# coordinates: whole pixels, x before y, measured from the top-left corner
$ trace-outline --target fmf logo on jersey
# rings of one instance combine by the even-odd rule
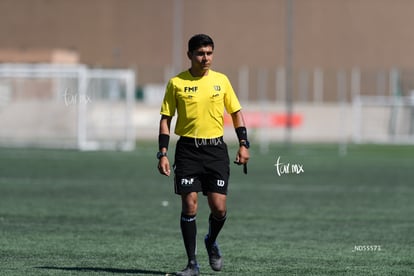
[[[184,92],[197,92],[198,88],[197,86],[191,87],[186,87],[188,86],[184,87]]]
[[[220,85],[214,85],[214,90],[217,91],[221,91],[221,89]]]
[[[225,181],[223,180],[217,180],[217,186],[219,187],[223,187],[225,185]]]
[[[181,179],[181,185],[184,186],[189,186],[193,185],[194,179],[195,178],[185,178]]]

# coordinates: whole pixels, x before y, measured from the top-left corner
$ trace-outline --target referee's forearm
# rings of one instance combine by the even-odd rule
[[[242,110],[240,110],[231,114],[233,125],[235,129],[239,127],[245,127],[245,123],[243,115],[241,111]]]
[[[158,144],[159,142],[159,151],[162,152],[167,152],[168,150],[169,139],[170,133],[170,129],[171,117],[167,117],[169,116],[162,115],[160,120],[159,129]]]

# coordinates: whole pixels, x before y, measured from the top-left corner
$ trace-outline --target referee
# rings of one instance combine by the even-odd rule
[[[209,217],[209,228],[204,240],[211,268],[216,271],[220,271],[223,265],[222,258],[216,239],[226,220],[227,209],[226,204],[230,167],[227,146],[223,140],[223,125],[224,109],[231,115],[233,123],[240,145],[234,163],[246,166],[249,158],[249,144],[240,103],[228,79],[225,75],[210,69],[213,60],[214,42],[207,34],[196,34],[189,40],[187,55],[191,62],[191,68],[170,79],[167,86],[161,108],[161,116],[159,128],[159,151],[157,155],[159,172],[164,175],[169,176],[171,172],[171,166],[167,154],[169,144],[171,120],[177,110],[177,118],[175,132],[179,137],[176,145],[174,171],[174,179],[175,193],[181,196],[182,206],[180,224],[184,244],[188,259],[187,267],[176,275],[186,276],[199,275],[199,268],[196,257],[196,218],[198,203],[198,193],[202,192],[207,198],[211,213]]]

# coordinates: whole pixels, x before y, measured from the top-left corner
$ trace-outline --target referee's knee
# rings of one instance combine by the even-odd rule
[[[198,206],[198,200],[197,195],[193,195],[191,192],[190,194],[184,195],[182,197],[182,212],[183,214],[193,216],[191,215],[196,215]]]

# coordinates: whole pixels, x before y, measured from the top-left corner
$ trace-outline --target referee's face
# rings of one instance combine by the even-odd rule
[[[213,57],[213,50],[212,46],[203,46],[191,52],[188,52],[188,56],[191,61],[191,65],[192,69],[193,70],[197,72],[204,73],[208,71],[211,65]]]

